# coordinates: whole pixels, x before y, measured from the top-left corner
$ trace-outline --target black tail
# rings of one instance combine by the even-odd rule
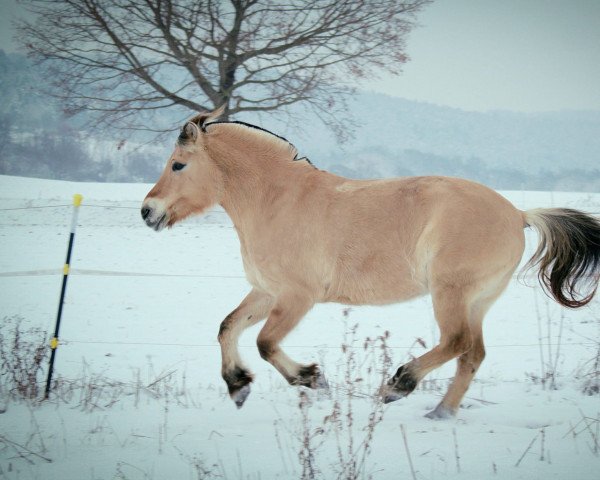
[[[596,293],[600,276],[600,221],[590,215],[577,210],[552,208],[553,209],[536,209],[525,212],[526,222],[537,229],[540,236],[540,242],[536,251],[525,267],[527,269],[538,268],[538,278],[544,290],[563,306],[577,308],[588,304]]]

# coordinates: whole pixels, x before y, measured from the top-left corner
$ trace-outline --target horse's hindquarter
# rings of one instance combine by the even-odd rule
[[[411,177],[370,182],[350,181],[337,186],[338,202],[336,228],[344,234],[339,236],[336,276],[328,300],[360,304],[364,303],[379,304],[406,300],[426,293],[432,288],[448,283],[456,285],[469,283],[485,289],[487,284],[493,289],[514,271],[522,255],[524,244],[522,213],[504,198],[485,186],[465,180],[445,177]]]
[[[439,177],[439,183],[433,186],[431,193],[438,199],[431,221],[434,227],[428,239],[431,256],[428,272],[429,283],[438,286],[450,285],[457,286],[471,285],[477,290],[494,289],[499,284],[504,283],[517,267],[524,250],[524,220],[522,212],[514,207],[510,202],[493,190],[481,184],[461,179]]]

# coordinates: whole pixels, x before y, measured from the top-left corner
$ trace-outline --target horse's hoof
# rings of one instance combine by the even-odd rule
[[[327,380],[323,373],[319,371],[317,376],[314,380],[314,386],[311,387],[318,390],[329,390],[329,385]]]
[[[231,393],[231,397],[235,404],[238,409],[239,409],[243,406],[251,390],[249,383],[238,390]]]
[[[407,393],[403,392],[396,391],[390,390],[384,390],[380,395],[382,399],[384,404],[387,404],[398,400],[403,398],[407,396]]]
[[[382,400],[384,404],[387,404],[403,398],[407,396],[409,392],[404,392],[396,390],[392,386],[388,385],[384,385],[379,391],[379,395]]]
[[[435,409],[425,415],[425,417],[434,420],[441,420],[453,418],[457,413],[445,406],[440,403]]]
[[[388,404],[398,400],[405,397],[407,395],[395,393],[390,393],[385,395],[384,395],[382,399],[384,404]]]
[[[230,396],[235,403],[238,409],[242,407],[250,392],[250,384],[253,379],[253,375],[245,369],[236,366],[233,370],[224,373],[223,377],[227,385]]]

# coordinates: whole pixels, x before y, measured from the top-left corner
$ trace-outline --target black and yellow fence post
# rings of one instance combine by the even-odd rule
[[[50,391],[56,352],[59,342],[59,332],[62,313],[68,277],[70,269],[70,263],[78,217],[79,210],[83,197],[79,194],[73,195],[73,214],[68,246],[66,260],[63,270],[63,278],[57,315],[54,334],[50,341],[51,353],[47,378],[44,398],[47,399]]]

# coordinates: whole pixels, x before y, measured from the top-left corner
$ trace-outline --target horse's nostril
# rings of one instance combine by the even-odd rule
[[[144,220],[149,216],[151,212],[151,208],[144,206],[141,210],[141,215]]]

